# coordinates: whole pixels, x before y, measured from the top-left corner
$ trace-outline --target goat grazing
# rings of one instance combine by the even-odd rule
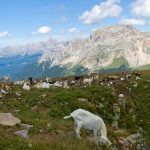
[[[30,90],[30,86],[25,83],[24,82],[23,89],[26,90]]]
[[[107,136],[107,132],[105,124],[103,120],[98,116],[94,114],[93,114],[90,112],[83,109],[78,109],[74,111],[69,115],[71,116],[65,116],[64,119],[67,119],[72,117],[74,119],[76,127],[75,131],[78,138],[82,138],[80,136],[80,130],[82,127],[86,129],[92,130],[93,131],[96,144],[98,144],[100,142],[102,144],[107,144],[111,145],[111,143],[108,139]]]
[[[93,80],[93,76],[92,78],[86,79],[83,80],[83,83],[86,84],[91,85],[94,79]]]

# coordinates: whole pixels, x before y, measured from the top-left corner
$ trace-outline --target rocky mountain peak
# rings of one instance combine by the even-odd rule
[[[66,70],[73,70],[71,71],[67,71],[68,74],[75,74],[74,70],[81,68],[83,73],[85,69],[86,70],[90,70],[92,72],[97,72],[103,69],[107,70],[108,69],[114,69],[124,67],[127,69],[135,68],[146,65],[150,65],[150,32],[141,32],[134,27],[129,25],[112,25],[114,26],[109,26],[98,29],[87,38],[83,39],[74,39],[70,41],[58,41],[51,38],[47,41],[29,44],[23,46],[17,47],[8,47],[0,50],[5,52],[4,55],[8,55],[11,50],[13,55],[17,53],[21,55],[30,54],[40,53],[41,54],[34,64],[38,64],[36,66],[49,69],[55,67],[59,67],[59,72],[62,68],[66,68]],[[33,68],[36,70],[36,67]],[[57,71],[57,69],[54,70]]]

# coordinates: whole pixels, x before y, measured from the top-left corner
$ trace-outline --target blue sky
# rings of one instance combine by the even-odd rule
[[[0,47],[11,45],[16,45],[39,41],[46,40],[50,37],[55,38],[59,40],[68,40],[73,38],[82,37],[87,37],[90,33],[96,29],[106,25],[119,24],[117,23],[127,24],[131,24],[135,26],[139,29],[143,31],[150,31],[150,0],[0,0]]]

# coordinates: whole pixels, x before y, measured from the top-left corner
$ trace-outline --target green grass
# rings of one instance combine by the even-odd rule
[[[64,66],[66,69],[64,69],[63,74],[66,75],[77,75],[86,74],[88,72],[88,68],[86,68],[80,65],[71,66],[71,64],[68,64]]]
[[[145,65],[135,68],[135,70],[150,70],[150,64],[146,64],[148,65]]]
[[[102,67],[102,66],[94,68],[96,71],[99,70],[104,70],[102,69],[106,70],[115,69],[113,70],[118,69],[122,67],[124,67],[129,68],[129,64],[127,60],[122,56],[120,58],[116,58],[112,60],[114,61],[109,65],[106,67]]]
[[[112,142],[114,139],[122,136],[125,137],[133,133],[136,133],[139,127],[142,127],[145,131],[144,136],[148,144],[150,144],[150,110],[149,112],[150,104],[150,82],[146,80],[150,80],[150,73],[143,73],[142,78],[137,88],[133,88],[132,78],[130,82],[123,83],[119,83],[112,88],[112,87],[93,85],[90,87],[73,87],[67,90],[61,88],[39,89],[31,88],[31,91],[23,91],[20,86],[14,86],[12,90],[4,97],[0,100],[3,104],[0,103],[0,112],[10,112],[14,115],[22,120],[22,123],[32,124],[34,126],[29,133],[30,139],[26,140],[21,139],[14,135],[14,132],[21,129],[20,125],[13,127],[6,127],[0,126],[0,150],[67,150],[74,150],[81,149],[79,150],[104,149],[108,149],[106,148],[97,146],[93,143],[88,141],[88,137],[93,136],[92,133],[86,130],[82,130],[81,137],[82,135],[83,139],[79,140],[75,137],[74,130],[74,123],[73,119],[63,120],[63,117],[70,114],[73,111],[78,108],[82,108],[99,115],[103,118],[107,126],[108,132],[108,136]],[[111,127],[111,124],[114,119],[114,114],[112,108],[113,103],[118,103],[117,99],[119,93],[123,93],[126,97],[127,102],[126,111],[121,110],[121,118],[119,121],[119,129],[126,129],[126,132],[122,133],[114,133]],[[78,101],[78,98],[85,98],[89,100],[86,102],[82,102]],[[104,105],[104,108],[100,108],[96,105],[100,103]],[[16,96],[16,91],[20,91],[21,95],[20,97]],[[130,93],[126,88],[127,86],[133,89]],[[135,113],[137,116],[135,122],[132,117]],[[134,113],[129,113],[129,111],[132,107],[134,109]],[[43,98],[42,94],[46,94],[46,97]]]
[[[123,65],[127,67],[129,66],[128,62],[125,58],[121,56],[120,58],[115,58],[112,63],[113,64],[108,65],[106,68],[106,69],[117,68],[121,67]]]

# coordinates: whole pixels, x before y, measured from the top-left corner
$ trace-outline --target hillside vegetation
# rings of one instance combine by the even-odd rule
[[[96,83],[91,86],[83,87],[75,86],[68,89],[58,88],[42,89],[38,89],[31,87],[31,91],[24,91],[21,86],[13,86],[11,90],[4,97],[0,98],[0,112],[9,112],[20,119],[22,123],[30,124],[34,126],[29,130],[29,139],[22,139],[13,133],[21,129],[20,125],[14,126],[15,127],[0,126],[0,150],[94,150],[103,149],[101,150],[110,149],[105,146],[97,146],[91,141],[91,137],[94,135],[89,131],[83,129],[81,132],[82,140],[78,140],[75,135],[74,130],[74,123],[73,119],[64,120],[63,117],[69,114],[76,109],[81,108],[85,109],[89,111],[102,117],[107,126],[108,132],[108,136],[110,140],[113,144],[115,146],[117,139],[121,137],[126,137],[137,132],[141,127],[145,132],[142,133],[146,144],[150,146],[150,110],[149,112],[150,104],[150,72],[146,72],[142,71],[142,79],[138,81],[138,86],[134,88],[134,80],[132,79],[126,82],[120,82],[114,85],[108,86],[101,86]],[[121,109],[121,116],[118,122],[119,128],[122,132],[114,132],[111,125],[114,120],[114,113],[112,107],[114,103],[118,103],[118,96],[121,92],[124,94],[127,102],[125,110]],[[79,101],[78,98],[82,98],[89,99],[86,101]],[[20,96],[16,95],[16,91],[21,94]],[[131,91],[127,90],[131,87]]]

